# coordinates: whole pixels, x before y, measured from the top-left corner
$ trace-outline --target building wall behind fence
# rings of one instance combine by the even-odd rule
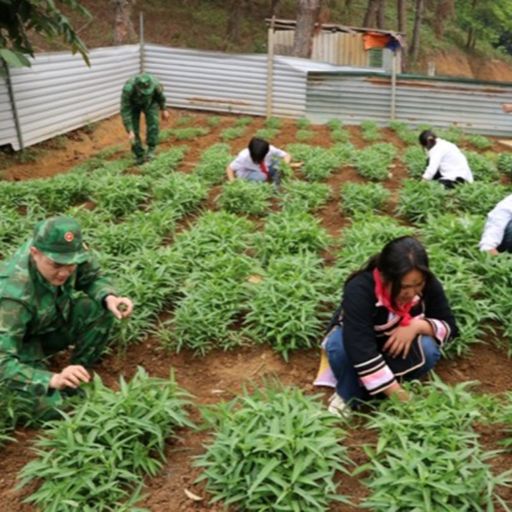
[[[157,76],[164,86],[168,105],[173,107],[254,115],[265,115],[266,111],[267,76],[267,56],[263,54],[232,54],[184,49],[169,48],[156,45],[145,45],[144,64],[146,71]],[[301,117],[305,112],[306,75],[275,59],[273,67],[273,115],[288,117]]]
[[[139,71],[140,54],[138,45],[125,46],[92,50],[89,54],[91,68],[87,66],[79,55],[73,55],[68,52],[38,54],[32,62],[32,67],[11,69],[11,77],[24,145],[28,146],[99,120],[119,112],[120,94],[122,86],[127,78]],[[7,95],[7,106],[3,100],[3,89],[0,89],[0,97],[2,101],[0,109],[0,140],[2,144],[11,144],[14,149],[20,149],[14,129],[14,121],[11,117],[13,133],[3,130],[4,107],[11,110]]]
[[[447,127],[454,124],[469,132],[491,135],[511,136],[512,131],[512,116],[503,113],[501,105],[506,102],[512,102],[512,84],[491,82],[487,83],[469,80],[417,77],[401,75],[397,79],[395,119],[412,126],[429,125],[436,127]],[[382,126],[389,124],[391,109],[391,80],[389,76],[355,73],[333,73],[313,72],[308,75],[306,114],[312,121],[322,123],[334,117],[340,119],[348,124],[358,124],[365,120],[374,120]]]

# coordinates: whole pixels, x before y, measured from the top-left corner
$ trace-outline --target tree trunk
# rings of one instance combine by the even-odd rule
[[[241,35],[241,25],[240,23],[243,15],[245,0],[232,0],[229,7],[229,14],[227,24],[227,31],[226,36],[228,43],[239,44]]]
[[[134,0],[110,0],[114,5],[115,10],[114,21],[114,44],[117,45],[128,43],[135,41],[137,37],[131,18]]]
[[[368,0],[368,6],[363,20],[362,27],[371,27],[375,25],[376,21],[376,16],[379,6],[380,0]]]
[[[280,2],[280,0],[271,0],[270,5],[270,9],[268,17],[270,18],[276,14],[276,11],[278,6]]]
[[[292,55],[297,57],[310,58],[312,51],[312,41],[316,22],[320,12],[321,0],[298,0],[298,8],[294,44],[292,52]]]
[[[397,0],[397,14],[398,26],[397,28],[398,32],[404,32],[404,34],[407,30],[406,19],[406,14],[407,0]]]
[[[424,0],[415,0],[415,14],[413,32],[412,37],[412,41],[409,52],[409,56],[414,63],[417,59],[419,51],[420,37],[420,31],[422,22],[423,12]]]
[[[470,26],[468,30],[468,34],[466,46],[467,49],[474,49],[476,45],[476,31],[474,27]],[[473,0],[472,3],[472,8],[475,9],[477,0]]]
[[[435,7],[433,21],[433,25],[434,31],[436,35],[439,39],[443,38],[446,25],[446,22],[450,20],[454,16],[455,12],[455,0],[437,0]]]
[[[385,27],[385,0],[380,0],[378,5],[377,16],[377,28],[382,29],[386,28]]]

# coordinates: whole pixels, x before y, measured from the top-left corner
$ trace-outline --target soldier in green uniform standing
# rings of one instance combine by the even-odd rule
[[[163,93],[163,88],[157,79],[147,73],[143,73],[130,78],[125,84],[122,90],[121,101],[121,116],[130,141],[137,164],[142,164],[146,159],[150,160],[154,157],[157,144],[158,144],[159,124],[158,113],[160,109],[164,120],[170,116],[166,109],[166,99]],[[140,135],[140,121],[141,113],[145,114],[146,122],[147,155],[145,154]]]
[[[54,217],[41,222],[36,226],[33,237],[20,247],[13,257],[0,265],[0,383],[33,404],[35,417],[44,418],[63,402],[63,394],[91,379],[87,369],[99,359],[107,343],[114,316],[119,319],[127,317],[132,313],[133,305],[130,299],[119,296],[109,281],[100,271],[97,261],[83,242],[80,227],[76,221],[69,217]],[[49,371],[46,361],[49,356],[72,345],[71,364],[58,372]]]

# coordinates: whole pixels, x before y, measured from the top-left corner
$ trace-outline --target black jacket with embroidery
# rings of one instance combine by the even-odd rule
[[[353,278],[345,285],[342,302],[332,318],[329,329],[336,325],[342,325],[345,349],[360,379],[371,394],[376,394],[388,387],[399,377],[423,365],[424,357],[419,337],[414,342],[406,359],[401,356],[394,358],[382,352],[383,347],[389,337],[390,331],[397,327],[401,318],[378,303],[375,291],[375,282],[371,271],[364,271]],[[436,341],[441,345],[458,335],[458,329],[441,283],[434,277],[426,283],[419,301],[410,310],[411,317],[420,317],[431,323]]]

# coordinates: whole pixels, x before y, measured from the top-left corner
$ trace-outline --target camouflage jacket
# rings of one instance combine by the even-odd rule
[[[124,127],[128,132],[133,130],[132,113],[132,109],[135,108],[145,111],[154,103],[158,104],[161,110],[165,110],[166,104],[166,100],[162,86],[156,78],[152,77],[155,88],[153,94],[148,96],[144,95],[138,91],[134,84],[136,78],[132,78],[127,81],[123,87],[121,97],[121,115]]]
[[[99,303],[109,294],[118,295],[109,280],[102,276],[97,262],[93,255],[86,261],[78,266],[76,270],[62,286],[54,286],[47,282],[36,269],[29,252],[33,240],[28,240],[15,254],[11,259],[0,264],[0,380],[8,380],[37,394],[47,392],[52,373],[44,369],[44,365],[36,368],[22,362],[20,357],[27,353],[31,338],[51,332],[68,321],[71,307],[72,295],[80,290]]]

